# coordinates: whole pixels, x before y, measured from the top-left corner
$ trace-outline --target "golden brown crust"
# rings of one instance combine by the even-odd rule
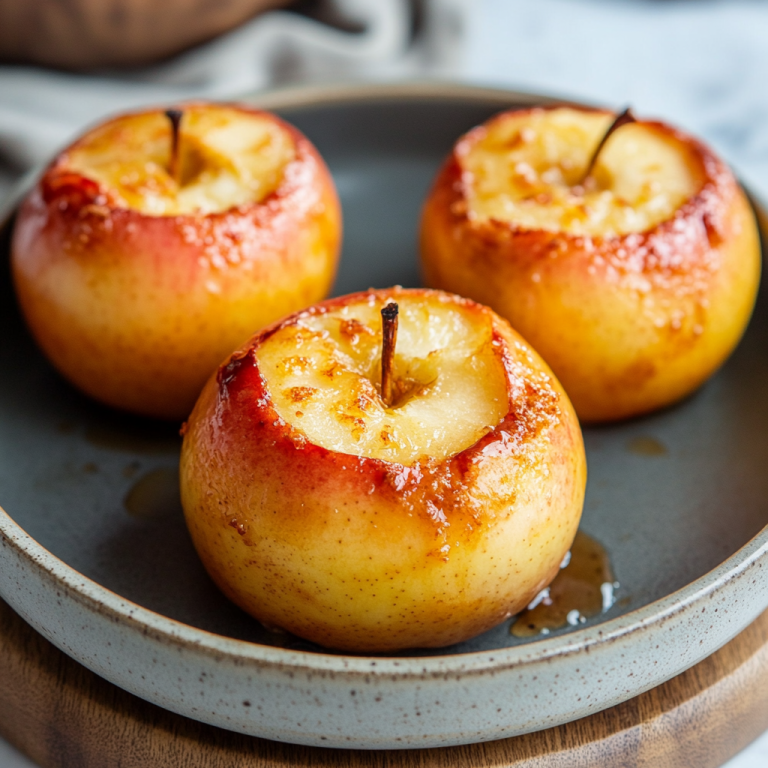
[[[698,264],[710,269],[705,259],[711,247],[724,239],[728,225],[727,210],[738,190],[738,185],[728,167],[704,144],[689,134],[660,121],[638,121],[641,125],[673,138],[687,146],[700,165],[704,181],[700,190],[675,211],[674,216],[646,232],[600,237],[526,228],[511,222],[495,220],[475,221],[471,216],[468,204],[470,181],[462,172],[461,158],[488,130],[492,123],[536,111],[550,111],[560,107],[550,106],[506,111],[490,119],[487,124],[474,128],[459,140],[438,174],[426,204],[430,209],[434,208],[445,217],[445,225],[465,239],[476,238],[480,246],[479,255],[488,247],[505,243],[511,251],[507,258],[530,259],[547,257],[553,250],[586,253],[592,263],[608,262],[612,268],[637,273],[687,274]],[[583,107],[583,111],[611,114],[604,110]],[[670,237],[674,240],[675,248],[670,249]],[[522,238],[518,247],[513,247]]]
[[[44,212],[46,219],[41,226],[47,228],[61,227],[73,256],[98,254],[93,238],[110,238],[113,231],[152,232],[152,237],[167,238],[169,249],[184,251],[196,246],[213,263],[239,264],[241,260],[256,257],[261,250],[274,244],[280,218],[295,217],[300,220],[332,201],[320,200],[320,190],[333,189],[328,170],[316,149],[298,130],[276,116],[243,104],[222,104],[273,121],[292,138],[296,152],[295,158],[286,165],[279,186],[264,199],[219,212],[205,214],[150,215],[118,203],[104,186],[69,167],[69,156],[73,150],[89,141],[89,132],[79,138],[53,161],[21,208],[20,219],[27,219],[27,205],[38,214]],[[107,121],[104,126],[119,122],[129,115],[149,115],[157,110],[121,114]],[[204,102],[190,102],[180,106],[187,108],[207,106]]]

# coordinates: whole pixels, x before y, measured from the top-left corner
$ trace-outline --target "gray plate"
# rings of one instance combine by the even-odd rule
[[[298,743],[363,748],[435,746],[498,738],[558,724],[613,705],[684,670],[725,643],[768,606],[768,507],[768,300],[763,292],[746,338],[722,371],[684,404],[645,419],[585,432],[590,476],[582,528],[608,548],[620,586],[617,604],[604,616],[531,642],[512,638],[507,623],[471,641],[446,649],[375,658],[331,654],[292,638],[272,635],[222,598],[199,565],[184,526],[175,481],[179,444],[176,428],[119,414],[90,402],[62,381],[38,352],[19,318],[5,266],[0,281],[2,332],[0,341],[0,501],[9,515],[0,514],[0,595],[48,639],[86,666],[139,696],[185,715],[234,730]],[[415,84],[284,91],[255,98],[254,102],[274,109],[304,131],[327,159],[341,194],[345,217],[345,246],[335,293],[395,284],[418,285],[416,231],[420,206],[438,166],[458,135],[506,106],[546,102],[546,98],[459,86]],[[654,444],[651,455],[636,448]]]

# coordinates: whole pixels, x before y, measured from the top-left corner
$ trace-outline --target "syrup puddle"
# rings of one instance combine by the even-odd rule
[[[518,615],[511,626],[510,633],[520,639],[546,634],[569,625],[576,626],[608,610],[615,603],[614,592],[617,586],[608,555],[602,545],[579,530],[562,568],[551,584],[537,596],[527,609]]]
[[[175,516],[183,514],[180,498],[178,468],[166,468],[154,469],[139,478],[129,491],[124,500],[124,506],[130,515],[140,519],[149,520]]]
[[[665,445],[655,438],[648,436],[638,436],[627,443],[627,449],[633,454],[650,457],[666,455],[668,451]]]

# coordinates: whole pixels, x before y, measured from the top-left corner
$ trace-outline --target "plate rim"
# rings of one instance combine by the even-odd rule
[[[309,672],[320,671],[354,676],[381,677],[393,682],[433,677],[482,675],[574,654],[664,622],[740,576],[768,553],[768,524],[728,558],[697,579],[659,599],[617,617],[560,636],[539,638],[530,642],[501,649],[436,655],[392,657],[290,650],[237,639],[202,630],[143,607],[115,593],[63,562],[31,536],[0,506],[0,542],[10,544],[18,556],[53,579],[56,585],[90,610],[162,640],[217,659],[224,658],[259,666]],[[589,104],[544,94],[438,80],[296,86],[244,95],[236,99],[268,110],[351,103],[414,100],[498,102],[501,110],[504,104]],[[0,212],[0,229],[5,228],[12,219],[16,206],[40,170],[35,170],[24,176]],[[765,209],[753,198],[760,219],[766,215]],[[768,607],[767,594],[763,606]]]

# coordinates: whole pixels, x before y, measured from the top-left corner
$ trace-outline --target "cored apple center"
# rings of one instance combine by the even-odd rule
[[[321,314],[309,314],[269,336],[255,352],[278,415],[314,443],[329,450],[409,465],[425,458],[440,461],[465,450],[498,425],[509,409],[505,372],[494,345],[491,319],[442,302],[405,297],[400,301],[400,321],[394,365],[395,397],[390,408],[381,399],[381,298],[372,297],[368,302],[344,305]]]

